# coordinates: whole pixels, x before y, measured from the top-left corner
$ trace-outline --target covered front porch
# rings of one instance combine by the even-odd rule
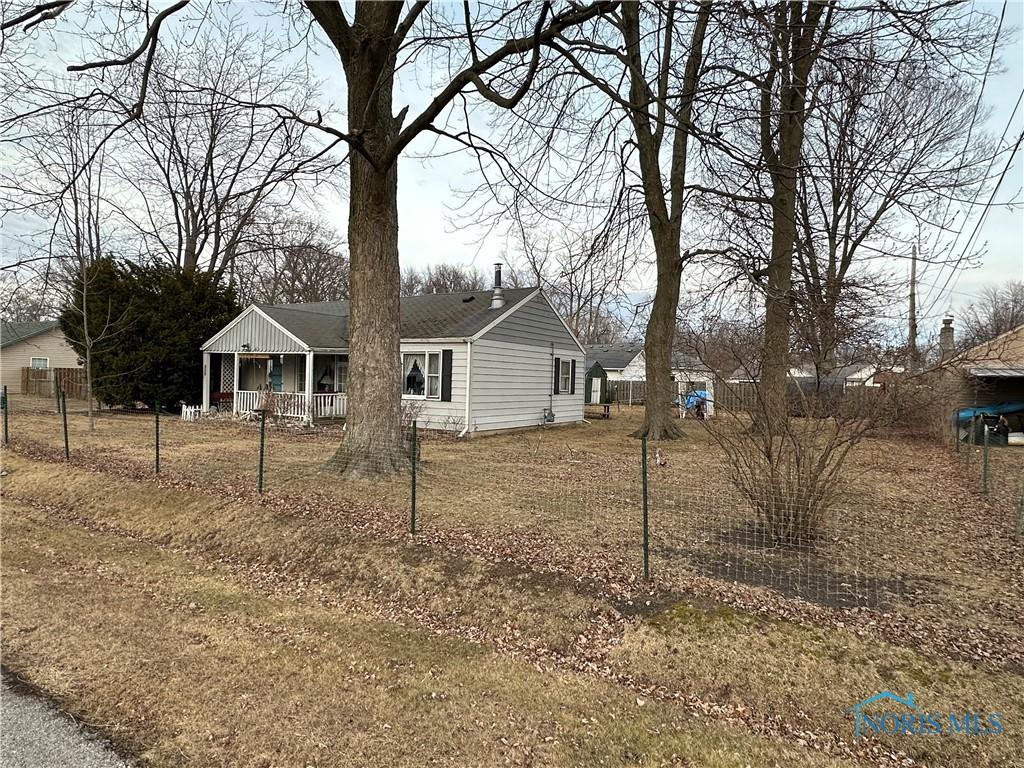
[[[347,351],[318,352],[311,350],[304,353],[266,353],[247,351],[227,353],[203,352],[203,411],[229,412],[235,415],[267,410],[274,415],[305,420],[343,418],[347,415],[346,389],[348,366]]]

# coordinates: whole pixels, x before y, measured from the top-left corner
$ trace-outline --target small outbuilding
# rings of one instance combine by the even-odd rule
[[[600,365],[606,376],[606,381],[644,382],[646,378],[646,360],[642,342],[628,342],[609,344],[587,345],[587,367],[588,373],[595,364]],[[705,364],[693,357],[677,351],[672,354],[670,375],[677,395],[683,399],[692,392],[708,392],[706,405],[708,415],[714,415],[714,372]],[[587,392],[589,398],[590,388],[589,382]]]
[[[592,405],[604,404],[610,402],[608,383],[608,374],[602,366],[600,362],[595,361],[586,369],[585,380],[585,403]]]

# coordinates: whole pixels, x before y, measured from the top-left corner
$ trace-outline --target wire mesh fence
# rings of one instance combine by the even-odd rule
[[[975,417],[965,422],[953,423],[953,446],[958,464],[971,494],[986,501],[997,513],[999,519],[1006,521],[1018,539],[1024,540],[1024,446],[1010,443],[999,428],[997,421]]]
[[[883,510],[878,503],[851,497],[822,508],[811,534],[790,539],[777,534],[756,507],[730,484],[727,462],[707,444],[693,448],[702,428],[694,422],[691,442],[649,446],[631,437],[621,423],[576,430],[550,429],[466,441],[409,426],[397,461],[393,447],[365,446],[358,457],[374,466],[390,463],[396,470],[388,480],[351,479],[338,471],[347,437],[342,424],[314,425],[259,414],[245,418],[190,416],[147,408],[90,411],[82,401],[13,395],[4,400],[5,443],[72,464],[101,465],[140,478],[157,477],[234,497],[270,499],[293,514],[345,517],[352,525],[382,525],[419,535],[448,537],[512,562],[526,561],[582,579],[654,579],[671,590],[686,591],[711,583],[763,590],[835,608],[865,607],[884,611],[933,588],[935,553],[965,524],[956,520],[928,519],[929,536],[922,536],[922,518]],[[1022,483],[1020,451],[962,444],[959,455],[973,493],[1007,513],[1014,526],[1020,526]]]

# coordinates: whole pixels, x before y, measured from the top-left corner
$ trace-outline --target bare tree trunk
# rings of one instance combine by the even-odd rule
[[[803,2],[779,3],[774,10],[774,32],[778,47],[772,51],[772,69],[761,96],[761,115],[762,155],[769,168],[773,186],[771,202],[772,220],[771,252],[766,273],[765,325],[760,394],[764,405],[768,434],[776,434],[788,415],[786,385],[789,362],[793,270],[797,233],[796,210],[798,169],[807,118],[807,87],[810,71],[821,49],[817,36],[820,24],[826,32],[831,24],[833,1],[808,0],[805,11]],[[772,84],[778,80],[777,130],[773,125]],[[777,131],[777,150],[773,145],[772,135]],[[828,12],[823,23],[822,16],[827,7]]]
[[[382,23],[363,25],[360,39],[344,63],[349,86],[348,101],[350,132],[362,136],[362,151],[351,152],[348,238],[350,254],[350,291],[349,350],[351,365],[361,372],[349,378],[347,434],[330,464],[348,477],[385,477],[405,468],[407,461],[401,418],[401,380],[399,311],[400,275],[398,245],[397,162],[384,159],[397,138],[401,120],[392,115],[394,61],[391,37],[394,29],[394,9],[363,4],[359,10],[368,17],[380,12],[392,16]]]
[[[644,423],[638,434],[652,440],[676,439],[682,435],[682,431],[669,406],[674,394],[672,381],[670,376],[672,352],[676,328],[676,319],[680,290],[680,284],[683,264],[678,251],[674,252],[665,247],[656,248],[658,265],[657,286],[645,338],[645,372],[647,383]]]
[[[786,384],[788,372],[790,341],[791,296],[795,231],[793,216],[794,210],[792,189],[784,188],[775,192],[772,202],[773,213],[771,255],[767,270],[766,308],[763,353],[763,360],[761,368],[761,396],[765,405],[765,416],[771,425],[778,426],[787,415]]]
[[[637,3],[624,3],[622,7],[622,34],[629,63],[631,108],[629,114],[634,130],[644,191],[644,196],[657,263],[657,285],[645,339],[645,373],[647,384],[644,422],[634,435],[654,440],[677,439],[683,434],[669,407],[672,398],[671,365],[683,263],[688,257],[681,252],[682,215],[684,208],[688,143],[694,99],[697,91],[711,3],[701,2],[694,24],[687,56],[678,108],[673,117],[679,123],[669,130],[665,115],[660,113],[652,119],[645,104],[657,100],[664,109],[668,101],[664,77],[659,77],[659,91],[655,100],[643,76],[640,7]],[[669,6],[662,58],[666,63],[671,59],[674,6]],[[660,157],[666,132],[672,137],[667,190],[663,179]]]

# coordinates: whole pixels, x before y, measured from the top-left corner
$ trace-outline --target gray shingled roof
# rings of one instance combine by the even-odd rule
[[[643,342],[635,343],[597,344],[585,345],[586,357],[586,366],[588,368],[598,361],[606,371],[616,371],[625,368],[643,349]]]
[[[622,370],[643,351],[643,342],[634,343],[598,344],[586,345],[586,368],[589,369],[595,362],[599,362],[606,371]],[[672,356],[672,369],[681,369],[695,371],[711,370],[696,358],[679,352],[674,352]]]
[[[4,348],[54,329],[58,326],[58,321],[54,320],[46,321],[10,322],[0,322],[0,348]]]
[[[400,337],[407,339],[459,338],[473,336],[487,325],[508,312],[518,303],[537,290],[533,287],[504,289],[506,304],[501,310],[490,310],[493,291],[476,291],[447,294],[433,294],[400,298]],[[349,301],[344,301],[273,305],[259,305],[260,309],[300,340],[312,348],[329,349],[346,348],[348,344]]]

